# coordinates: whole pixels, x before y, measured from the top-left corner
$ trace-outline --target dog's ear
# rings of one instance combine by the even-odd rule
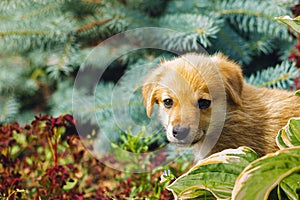
[[[155,85],[154,83],[146,82],[142,87],[142,95],[145,107],[146,107],[146,112],[148,117],[150,118],[152,114],[153,107],[155,102],[154,95],[154,89]]]
[[[146,107],[146,112],[148,117],[150,118],[152,114],[154,103],[158,102],[157,101],[155,94],[156,89],[162,72],[162,67],[159,67],[155,69],[147,75],[146,80],[143,85],[142,88],[142,95],[145,107]]]
[[[226,57],[221,54],[216,54],[219,59],[219,69],[223,77],[223,78],[225,85],[225,89],[227,94],[234,103],[240,106],[242,105],[242,101],[241,97],[243,88],[243,77],[241,67],[237,64],[233,62],[228,60],[227,57]]]

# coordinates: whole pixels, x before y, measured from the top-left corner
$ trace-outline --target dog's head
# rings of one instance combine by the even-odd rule
[[[212,107],[219,103],[220,95],[226,94],[227,105],[232,106],[240,106],[242,103],[241,97],[243,85],[243,79],[241,70],[239,66],[233,62],[229,61],[225,56],[218,54],[212,56],[192,54],[188,54],[170,61],[164,61],[148,75],[142,89],[142,94],[148,117],[151,117],[153,107],[156,102],[159,106],[159,112],[160,118],[166,130],[167,137],[170,142],[181,145],[189,145],[198,143],[203,139],[203,135],[208,134],[207,132],[211,122]],[[221,88],[226,92],[214,92],[217,91],[222,91]]]

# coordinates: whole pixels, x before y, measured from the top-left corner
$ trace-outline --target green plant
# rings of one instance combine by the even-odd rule
[[[281,150],[273,154],[270,154],[255,161],[249,164],[239,176],[235,184],[235,186],[232,192],[232,197],[235,199],[268,199],[272,190],[275,189],[277,193],[279,199],[298,199],[299,197],[298,191],[300,187],[299,179],[300,177],[299,170],[300,172],[299,161],[300,149],[298,145],[298,147]]]
[[[221,152],[214,154],[203,160],[202,160],[194,166],[186,173],[178,178],[170,185],[167,188],[172,191],[173,194],[176,199],[184,198],[183,199],[189,198],[193,198],[198,197],[204,199],[210,199],[214,197],[220,199],[230,199],[232,190],[234,186],[235,181],[238,176],[247,165],[254,160],[258,158],[258,156],[254,151],[249,148],[245,147],[240,147],[242,148],[225,150]]]
[[[124,170],[131,172],[140,169],[147,171],[150,164],[151,165],[160,165],[159,162],[165,160],[166,155],[162,154],[163,159],[158,161],[158,163],[151,162],[151,157],[155,156],[151,151],[154,149],[149,149],[150,146],[157,146],[158,144],[158,149],[164,146],[166,143],[158,143],[159,139],[164,136],[160,133],[154,134],[149,134],[146,136],[145,128],[135,136],[133,134],[129,129],[126,133],[120,133],[120,142],[112,142],[113,151],[116,151],[116,153],[113,152],[117,159],[121,161],[131,163],[125,166]],[[144,162],[140,162],[142,152],[143,153],[148,153],[142,158]],[[130,158],[126,157],[127,151],[128,152],[132,153]],[[124,151],[126,154],[122,154]],[[136,166],[139,169],[135,169]]]
[[[299,199],[299,191],[300,185],[299,181],[300,175],[299,159],[300,151],[300,118],[292,118],[285,127],[280,130],[277,136],[276,141],[281,150],[275,153],[267,155],[261,158],[256,160],[246,167],[240,175],[233,190],[233,196],[237,199],[241,198],[244,199],[252,199],[252,197],[259,199],[267,199],[273,189],[277,186],[277,194],[279,199]],[[256,194],[250,198],[244,194]],[[258,180],[261,181],[259,185],[256,184]]]
[[[121,134],[120,141],[116,142],[112,142],[113,150],[112,154],[115,161],[121,163],[123,171],[123,180],[130,182],[131,188],[130,192],[128,196],[133,198],[139,196],[146,196],[151,199],[157,199],[163,196],[166,198],[169,194],[165,188],[167,184],[167,180],[160,182],[156,178],[154,186],[153,183],[153,176],[156,176],[162,171],[168,172],[173,171],[177,171],[176,175],[177,174],[186,170],[189,165],[180,165],[180,160],[175,168],[167,162],[167,151],[158,151],[156,152],[148,147],[160,145],[155,150],[162,148],[165,144],[160,144],[159,139],[163,136],[159,133],[146,135],[145,129],[135,135],[129,130],[125,133]],[[172,177],[172,173],[168,174],[163,174],[161,178],[170,180],[169,177]],[[128,152],[133,153],[128,156]],[[149,191],[154,191],[150,194]]]

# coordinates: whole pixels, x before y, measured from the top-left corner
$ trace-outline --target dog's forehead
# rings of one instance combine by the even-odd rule
[[[164,88],[168,91],[170,91],[176,95],[187,96],[193,96],[198,99],[200,95],[201,97],[201,93],[208,92],[208,88],[205,81],[201,75],[201,74],[197,68],[187,65],[174,65],[169,65],[172,63],[168,63],[170,64],[166,66],[164,66],[164,73],[161,75],[159,83],[163,89]]]

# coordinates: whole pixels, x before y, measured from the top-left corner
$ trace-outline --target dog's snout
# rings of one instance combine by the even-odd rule
[[[182,140],[187,137],[187,136],[189,133],[189,128],[184,127],[177,125],[173,127],[173,135],[176,139],[181,140]]]

